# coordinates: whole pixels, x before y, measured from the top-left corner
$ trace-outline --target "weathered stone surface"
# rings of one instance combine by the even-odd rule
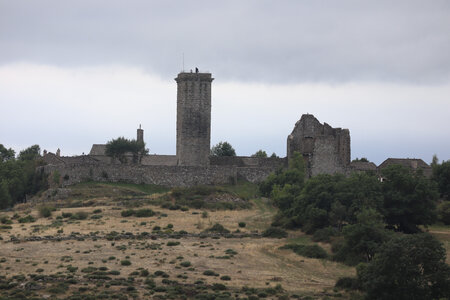
[[[287,154],[288,160],[292,158],[294,152],[298,152],[302,154],[307,164],[307,171],[309,176],[313,176],[319,174],[323,174],[346,173],[350,160],[350,134],[348,129],[333,128],[326,123],[322,124],[311,114],[304,114],[296,124],[292,132],[288,137],[287,142]]]
[[[177,85],[177,129],[176,152],[179,166],[207,166],[209,162],[210,144],[211,114],[211,83],[213,80],[210,73],[180,73],[176,79]]]

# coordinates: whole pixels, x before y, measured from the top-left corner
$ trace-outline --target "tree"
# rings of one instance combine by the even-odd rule
[[[382,174],[385,179],[382,184],[383,198],[383,212],[389,228],[407,233],[415,233],[420,231],[417,225],[428,225],[433,223],[436,219],[436,201],[438,197],[437,187],[434,182],[426,178],[419,172],[414,172],[400,165],[392,165],[383,170]]]
[[[10,149],[5,148],[1,143],[0,145],[0,164],[1,162],[5,162],[7,161],[15,158],[15,152],[13,149],[9,148]]]
[[[438,186],[439,192],[442,198],[450,199],[450,160],[446,161],[444,161],[440,164],[436,163],[437,159],[436,157],[436,162],[434,159],[432,165],[433,174],[432,179],[436,182]]]
[[[266,152],[262,150],[259,150],[254,154],[250,156],[255,157],[266,158],[268,157]]]
[[[297,152],[295,152],[292,158],[288,169],[281,169],[274,173],[268,176],[264,181],[260,183],[259,188],[262,195],[267,197],[272,196],[273,199],[277,197],[273,197],[272,192],[275,186],[278,186],[277,190],[283,189],[284,185],[296,186],[299,191],[303,188],[304,183],[305,179],[305,173],[304,160],[301,154]]]
[[[396,299],[400,300],[405,299],[411,300],[418,299],[449,299],[450,295],[450,268],[445,262],[446,254],[445,249],[441,243],[428,233],[411,235],[399,234],[382,245],[372,261],[366,266],[358,266],[357,271],[358,276],[363,288],[367,293],[367,299],[392,300]]]
[[[10,195],[9,192],[8,186],[6,180],[5,181],[4,179],[0,181],[0,209],[3,209],[8,207],[12,204],[12,200]]]
[[[20,160],[34,160],[40,157],[40,146],[38,145],[33,145],[22,151],[20,151],[18,158]]]
[[[354,265],[360,262],[369,262],[372,260],[381,244],[388,239],[388,233],[385,229],[382,218],[382,215],[372,208],[368,208],[363,210],[357,214],[357,223],[345,226],[343,230],[344,242],[343,247],[338,250],[335,256],[336,260],[344,262],[350,265]]]
[[[360,158],[357,158],[351,161],[354,162],[369,162],[369,160],[367,158],[363,157],[362,158],[358,159]]]
[[[226,142],[219,142],[218,144],[212,147],[211,151],[211,155],[214,156],[220,156],[218,157],[227,156],[236,156],[236,153],[234,149],[230,143]]]
[[[26,195],[32,195],[47,187],[46,177],[41,168],[39,172],[37,172],[36,168],[44,163],[39,158],[40,147],[38,145],[34,145],[22,151],[21,151],[17,159],[15,158],[11,149],[2,152],[7,154],[7,160],[0,160],[0,208],[5,208],[15,204],[15,203],[22,202],[26,199]],[[6,149],[5,147],[0,147],[0,151]]]
[[[117,159],[121,162],[126,162],[127,160],[125,154],[130,152],[133,156],[133,162],[137,162],[142,155],[147,154],[149,150],[145,148],[145,143],[143,142],[137,141],[133,139],[129,140],[123,137],[119,137],[108,142],[106,146],[105,154],[113,158]]]

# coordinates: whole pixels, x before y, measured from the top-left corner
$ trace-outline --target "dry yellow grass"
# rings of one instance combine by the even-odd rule
[[[189,211],[169,210],[154,206],[143,206],[138,209],[149,208],[162,214],[147,218],[121,217],[121,211],[115,206],[102,206],[75,208],[62,208],[54,212],[50,218],[38,218],[36,222],[21,224],[14,221],[12,229],[0,231],[3,239],[0,243],[0,257],[7,260],[0,264],[0,274],[7,276],[35,274],[39,268],[40,274],[69,273],[66,271],[68,264],[79,268],[75,273],[82,279],[81,269],[91,266],[96,267],[106,267],[110,270],[120,271],[120,277],[126,277],[139,268],[147,269],[152,273],[158,270],[166,272],[172,279],[176,279],[181,283],[192,284],[199,280],[209,283],[226,283],[229,287],[239,289],[245,286],[261,288],[273,287],[280,283],[287,292],[317,295],[332,288],[339,277],[355,275],[354,269],[331,261],[305,258],[295,254],[289,250],[282,250],[278,248],[286,243],[286,239],[277,239],[253,237],[216,239],[209,237],[187,236],[176,240],[160,237],[154,240],[148,238],[140,240],[126,239],[111,241],[104,238],[79,240],[73,239],[58,241],[28,241],[16,243],[10,242],[10,235],[22,240],[34,236],[67,236],[74,232],[86,235],[96,232],[97,236],[101,237],[112,231],[127,232],[137,235],[143,232],[151,233],[154,225],[163,228],[172,223],[174,231],[184,230],[190,233],[199,233],[218,222],[231,231],[239,230],[244,233],[263,229],[269,225],[274,212],[260,204],[252,209],[229,211],[209,211],[206,218],[202,217],[201,210],[190,209]],[[88,219],[77,221],[63,222],[62,226],[56,227],[50,226],[62,212],[75,213],[81,211],[89,213]],[[29,214],[38,217],[37,208],[29,206],[20,206],[13,211],[2,214],[11,217],[15,212],[23,216]],[[90,219],[94,209],[101,209],[102,218],[97,220]],[[232,249],[238,253],[226,260],[226,249]],[[205,270],[212,270],[221,276],[203,276]],[[120,261],[126,259],[131,261],[131,266],[122,266]],[[167,247],[167,241],[179,241],[179,245]],[[190,261],[191,269],[179,265],[183,261]],[[225,282],[219,278],[225,274],[232,279]],[[302,232],[290,232],[290,237],[298,237]],[[243,221],[248,225],[244,228],[239,228],[238,223]],[[105,203],[108,199],[100,198],[93,200]],[[159,243],[159,249],[150,249]],[[137,283],[142,285],[143,280],[138,278]],[[160,215],[167,214],[167,218]]]

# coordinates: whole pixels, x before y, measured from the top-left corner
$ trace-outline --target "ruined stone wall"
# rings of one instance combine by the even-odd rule
[[[161,165],[172,166],[176,166],[178,161],[177,157],[174,155],[147,155],[142,157],[141,164],[144,165]]]
[[[266,177],[277,170],[285,160],[281,159],[267,159],[266,164],[261,163],[260,166],[250,166],[248,165],[239,167],[235,165],[212,165],[208,167],[167,165],[119,164],[105,163],[99,160],[89,159],[82,161],[84,157],[74,157],[70,159],[63,158],[52,163],[48,160],[49,164],[43,167],[45,172],[49,174],[57,170],[61,176],[63,187],[88,180],[110,182],[129,182],[138,184],[143,183],[161,185],[172,187],[184,186],[205,185],[226,184],[235,183],[238,179],[256,183],[263,181]],[[174,156],[163,156],[155,155],[152,159],[158,159],[165,158],[175,163]]]
[[[311,114],[302,115],[300,120],[296,123],[292,133],[288,136],[287,143],[287,154],[288,160],[292,158],[294,152],[298,152],[302,154],[306,162],[308,176],[314,176],[318,174],[323,174],[346,173],[350,162],[350,134],[348,129],[334,128],[326,123],[322,124]]]
[[[345,173],[346,170],[343,164],[340,163],[338,146],[333,136],[318,136],[315,140],[314,147],[314,151],[311,157],[310,168],[310,175],[315,176],[319,174],[324,174]]]
[[[211,105],[211,83],[213,79],[210,73],[180,73],[176,79],[177,85],[177,129],[176,152],[178,159],[178,164],[182,166],[207,166],[210,152]]]
[[[269,158],[254,157],[234,156],[226,156],[222,157],[212,156],[208,159],[210,159],[210,165],[230,166],[245,167],[254,167],[267,168],[271,168],[275,170],[283,167],[287,167],[287,158],[273,158],[269,157]]]
[[[172,187],[181,186],[209,185],[214,184],[227,184],[237,181],[237,171],[236,167],[209,167],[209,168],[190,166],[163,166],[125,165],[115,165],[98,163],[96,164],[70,164],[48,165],[44,166],[45,173],[50,174],[57,170],[63,179],[62,184],[66,186],[88,180],[111,182],[127,182],[139,184],[143,183],[160,185]]]

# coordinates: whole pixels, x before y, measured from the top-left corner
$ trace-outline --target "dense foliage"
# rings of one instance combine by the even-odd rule
[[[362,287],[367,293],[367,299],[449,299],[450,295],[450,268],[445,262],[445,249],[441,243],[428,234],[417,234],[411,235],[399,234],[380,246],[378,253],[370,264],[358,266],[358,278],[361,283]]]
[[[436,182],[438,186],[439,192],[442,198],[449,200],[450,200],[450,160],[446,161],[444,161],[440,164],[439,165],[436,160],[432,164],[433,174],[433,178]]]
[[[384,222],[392,229],[408,233],[419,232],[418,225],[428,225],[433,223],[436,219],[437,186],[433,182],[420,174],[398,165],[390,166],[383,171],[384,182],[380,182],[376,175],[365,173],[354,173],[347,177],[340,174],[331,175],[325,174],[316,176],[305,181],[303,158],[297,153],[288,169],[279,171],[267,178],[260,186],[261,194],[272,198],[274,204],[280,209],[274,223],[281,226],[302,228],[306,233],[313,233],[317,230],[331,226],[341,231],[345,224],[357,224],[357,217],[360,212],[366,209],[372,209],[380,214]]]
[[[436,203],[438,198],[438,194],[436,184],[418,172],[413,172],[406,168],[399,165],[393,165],[383,170],[382,174],[385,179],[381,185],[384,199],[383,206],[383,211],[386,222],[390,228],[407,233],[412,233],[419,232],[418,225],[426,225],[431,224],[436,221]]]
[[[236,156],[236,154],[235,150],[230,143],[226,142],[220,142],[211,148],[211,155],[214,156]]]
[[[131,153],[133,156],[133,162],[137,162],[142,155],[146,154],[150,151],[145,148],[145,143],[143,142],[137,141],[133,139],[129,140],[123,137],[119,137],[110,141],[106,144],[106,148],[105,153],[109,156],[119,160],[121,162],[127,162],[126,153]]]
[[[336,286],[361,289],[366,292],[367,299],[435,299],[449,297],[450,277],[449,266],[445,264],[445,251],[441,244],[431,236],[426,234],[418,234],[421,225],[429,225],[436,221],[437,211],[441,221],[448,220],[450,215],[450,206],[448,201],[442,202],[436,211],[439,193],[445,198],[448,183],[446,162],[433,165],[433,179],[426,178],[423,174],[398,165],[389,166],[382,171],[383,182],[374,173],[356,173],[346,176],[338,174],[332,175],[319,175],[306,180],[303,164],[303,158],[296,153],[290,167],[285,170],[280,170],[266,179],[259,187],[262,195],[271,197],[274,205],[280,209],[272,225],[285,227],[300,228],[307,233],[313,234],[313,241],[331,242],[332,259],[351,265],[358,265],[358,278],[345,278]],[[299,252],[305,250],[304,245],[288,245]]]
[[[252,157],[256,157],[267,158],[268,156],[266,152],[267,151],[262,150],[258,150],[255,154],[252,155]]]
[[[6,149],[1,143],[0,145],[0,208],[6,208],[18,203],[25,201],[27,195],[32,195],[47,187],[47,179],[42,170],[37,173],[36,168],[44,163],[40,159],[40,148],[38,145],[34,145],[20,152],[16,159],[14,149]]]

